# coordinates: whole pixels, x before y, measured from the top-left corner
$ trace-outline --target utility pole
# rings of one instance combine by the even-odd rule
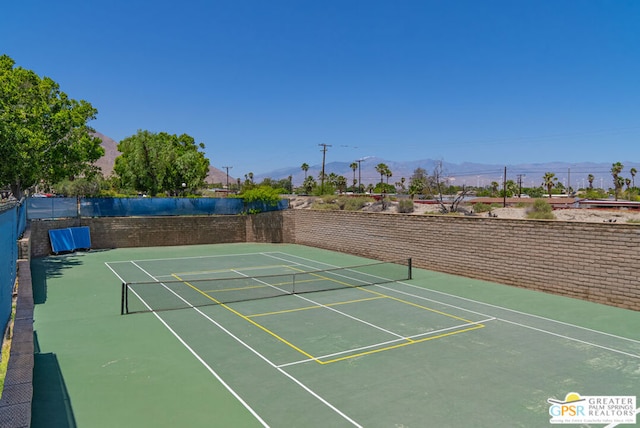
[[[355,161],[358,163],[358,182],[359,184],[358,189],[358,193],[362,193],[361,173],[361,163],[363,160],[364,159],[359,159]]]
[[[319,144],[319,146],[323,147],[321,151],[323,152],[322,168],[321,175],[321,194],[325,193],[324,192],[324,188],[325,170],[325,161],[327,149],[327,148],[332,146],[327,144],[321,143],[323,144]]]
[[[521,174],[517,174],[517,179],[519,188],[519,192],[518,196],[520,199],[522,192],[522,178],[526,176],[527,175]]]
[[[231,169],[234,167],[230,166],[222,166],[222,168],[226,170],[226,183],[227,195],[230,190],[229,187],[229,169]]]
[[[503,182],[503,207],[506,207],[506,180],[507,172],[507,168],[505,165],[504,169]]]

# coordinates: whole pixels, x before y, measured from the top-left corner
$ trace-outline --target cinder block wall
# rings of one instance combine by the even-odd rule
[[[625,224],[514,220],[491,218],[389,214],[336,211],[287,210],[254,215],[226,216],[91,218],[31,222],[31,256],[43,256],[51,253],[48,229],[78,226],[90,226],[93,248],[106,248],[248,242],[294,243],[328,249],[383,260],[411,257],[417,267],[538,290],[636,310],[640,310],[640,284],[638,270],[640,259],[640,225]]]
[[[87,225],[90,229],[92,248],[98,249],[149,246],[164,246],[243,242],[247,240],[246,216],[176,216],[174,217],[111,217],[31,221],[31,231],[32,237],[31,252],[32,256],[37,257],[51,254],[51,247],[48,235],[48,230]]]
[[[417,267],[538,290],[636,310],[640,310],[640,225],[623,224],[514,220],[491,218],[389,214],[335,211],[290,210],[285,212],[285,223],[293,222],[295,234],[292,242],[384,260],[411,257]]]

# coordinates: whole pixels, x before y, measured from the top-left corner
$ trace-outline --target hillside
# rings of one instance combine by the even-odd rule
[[[95,164],[100,168],[104,176],[107,177],[113,173],[113,169],[116,157],[117,157],[121,154],[117,149],[118,142],[99,132],[94,132],[94,135],[102,140],[102,146],[105,151],[105,155],[98,160]],[[221,183],[226,184],[227,177],[225,172],[218,169],[210,165],[208,175],[205,181],[210,184],[215,183]],[[229,179],[230,182],[236,179],[230,176]]]

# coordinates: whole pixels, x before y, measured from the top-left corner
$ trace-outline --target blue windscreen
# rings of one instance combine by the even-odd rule
[[[72,227],[74,228],[56,229],[50,230],[49,234],[53,253],[70,252],[80,249],[90,249],[91,245],[89,227]]]

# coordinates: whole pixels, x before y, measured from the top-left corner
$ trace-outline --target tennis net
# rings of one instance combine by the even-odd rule
[[[174,279],[164,280],[126,282],[122,283],[121,303],[121,314],[179,309],[224,304],[282,296],[325,291],[347,288],[354,288],[411,279],[412,275],[411,258],[399,260],[373,263],[346,267],[272,275],[254,276],[245,276],[202,279],[186,279],[173,275]]]

